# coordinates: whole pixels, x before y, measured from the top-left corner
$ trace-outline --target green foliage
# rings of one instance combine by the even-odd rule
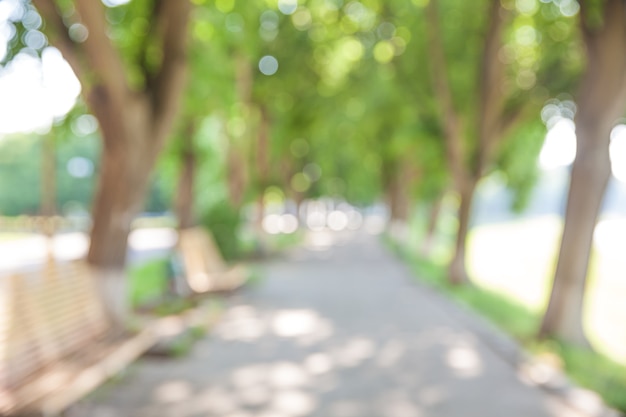
[[[518,213],[524,210],[528,204],[534,187],[538,179],[538,167],[537,160],[542,147],[545,135],[545,128],[539,119],[523,125],[512,134],[509,140],[505,141],[501,149],[501,154],[496,162],[507,186],[513,192],[512,209]]]
[[[203,226],[207,228],[212,234],[219,249],[222,255],[225,260],[231,260],[237,258],[240,254],[240,250],[238,232],[241,221],[239,210],[234,209],[227,201],[220,201],[203,214],[201,221]]]
[[[40,212],[41,176],[43,151],[42,142],[46,140],[54,140],[55,161],[56,201],[58,212],[64,215],[89,212],[96,185],[99,166],[100,142],[95,134],[83,135],[76,134],[68,127],[56,126],[51,133],[45,135],[29,134],[7,136],[0,141],[0,214],[14,216],[22,214],[36,215]],[[155,173],[145,207],[147,211],[160,212],[167,210],[170,198],[168,189],[164,185],[163,174]],[[76,164],[80,168],[76,172]],[[82,168],[87,170],[81,173]]]
[[[44,136],[40,137],[34,135],[20,135],[4,138],[0,144],[0,213],[7,215],[32,214],[38,214],[40,209],[42,145],[42,141],[50,139]],[[78,210],[84,212],[90,207],[95,181],[95,175],[91,174],[84,177],[71,175],[70,170],[71,161],[90,164],[95,173],[97,169],[99,150],[99,143],[94,136],[80,137],[72,135],[55,140],[55,177],[57,185],[57,203],[60,213],[66,213]]]
[[[128,272],[129,280],[131,305],[135,308],[162,301],[168,291],[168,261],[165,259],[150,260],[140,265],[130,267]]]
[[[40,144],[36,137],[17,137],[13,139],[4,139],[0,144],[0,212],[4,215],[38,214],[40,205],[39,201],[40,177],[38,166],[40,159],[34,156],[40,154]]]

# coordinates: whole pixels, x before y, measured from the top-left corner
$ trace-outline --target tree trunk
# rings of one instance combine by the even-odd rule
[[[469,228],[472,204],[477,182],[475,178],[465,180],[459,190],[460,203],[458,211],[458,227],[456,235],[456,240],[453,257],[450,263],[448,271],[449,283],[455,285],[460,285],[469,282],[466,266],[465,258],[466,253],[467,237]]]
[[[391,221],[408,222],[410,215],[410,198],[408,189],[408,179],[403,176],[400,171],[396,171],[394,176],[388,185],[387,196],[390,212]]]
[[[228,145],[227,158],[228,162],[226,167],[227,171],[227,182],[229,199],[233,207],[239,208],[243,203],[245,193],[248,181],[247,167],[241,150],[236,147],[232,140]]]
[[[54,138],[51,133],[49,136],[44,137],[42,141],[41,180],[41,215],[50,217],[56,215],[56,156]]]
[[[197,163],[197,159],[194,151],[193,140],[193,135],[195,131],[193,126],[190,122],[182,138],[183,144],[183,148],[181,152],[180,159],[181,164],[176,199],[176,211],[178,219],[178,226],[180,230],[193,227],[196,223],[193,210],[194,208],[194,195],[195,175]]]
[[[406,169],[394,167],[388,171],[389,175],[386,183],[387,198],[390,214],[389,232],[394,239],[399,243],[403,245],[408,244],[409,234],[408,222],[410,215],[410,201],[408,189],[408,185],[409,179],[405,173]],[[391,164],[394,165],[400,163],[396,161]]]
[[[124,270],[128,244],[127,240],[133,219],[140,213],[148,188],[152,168],[169,132],[169,126],[154,127],[154,122],[151,117],[152,107],[149,99],[141,95],[129,95],[123,104],[113,100],[105,89],[94,89],[89,98],[89,104],[100,125],[104,144],[102,153],[98,185],[93,203],[92,214],[93,221],[90,246],[87,258],[95,274],[110,317],[117,327],[123,327],[130,313],[127,294],[127,284]]]
[[[45,21],[44,29],[52,45],[58,47],[80,81],[87,103],[100,125],[103,147],[100,177],[93,205],[93,222],[90,247],[87,259],[99,276],[104,302],[114,323],[123,327],[128,313],[127,298],[123,270],[125,262],[128,236],[133,218],[139,213],[147,188],[152,167],[168,136],[175,119],[186,82],[187,58],[187,31],[192,2],[185,0],[162,0],[155,3],[148,20],[150,26],[146,32],[151,42],[144,42],[132,56],[127,56],[132,62],[122,59],[120,50],[111,37],[106,8],[102,2],[87,0],[74,0],[71,15],[57,7],[56,2],[45,0],[32,0]],[[79,21],[90,35],[78,41],[69,35],[67,22]],[[139,70],[145,82],[139,89],[129,81],[128,72],[129,65]],[[149,46],[151,55],[162,57],[157,65],[144,65]]]
[[[428,219],[427,227],[425,235],[421,249],[421,255],[429,257],[433,248],[436,235],[437,227],[444,199],[445,193],[443,193],[437,197],[430,208]]]
[[[262,227],[265,209],[264,200],[264,196],[265,190],[268,185],[269,173],[270,168],[269,163],[270,140],[269,136],[270,132],[270,122],[266,107],[261,106],[259,110],[260,118],[259,132],[257,138],[256,167],[257,179],[258,183],[257,210],[258,216],[256,226],[260,245],[261,253],[266,251],[265,233]]]
[[[102,156],[99,183],[93,206],[93,222],[91,234],[91,242],[87,258],[95,275],[109,315],[115,326],[123,328],[130,313],[127,294],[127,282],[124,270],[127,250],[127,239],[130,232],[132,221],[141,210],[149,182],[150,172],[148,161],[130,158],[126,155],[104,149]],[[137,146],[131,142],[127,146]]]
[[[582,324],[582,313],[584,293],[595,226],[605,191],[610,175],[610,163],[608,147],[597,146],[586,150],[579,149],[572,169],[570,187],[558,263],[549,305],[543,320],[540,332],[540,336],[555,336],[580,345],[587,345]],[[577,128],[577,134],[583,138],[580,142],[589,141],[583,136],[602,137],[600,132],[584,132],[584,128]],[[605,131],[607,139],[609,133]]]
[[[539,337],[554,337],[584,346],[588,346],[582,323],[583,304],[594,230],[605,191],[611,174],[609,150],[610,132],[624,111],[626,96],[626,56],[622,53],[626,48],[626,20],[624,16],[626,7],[622,0],[608,0],[605,5],[604,26],[593,30],[585,21],[588,12],[585,3],[581,3],[581,27],[587,48],[587,68],[581,83],[576,117],[577,153],[572,169],[564,227],[558,261],[550,300],[540,328]]]

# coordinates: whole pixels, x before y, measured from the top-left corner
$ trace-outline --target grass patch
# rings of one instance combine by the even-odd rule
[[[600,394],[606,403],[619,410],[626,413],[626,367],[623,366],[596,352],[590,351],[560,343],[554,345],[553,350],[560,355],[564,362],[565,370],[575,382],[581,386],[587,387],[595,391]]]
[[[535,338],[541,319],[540,313],[503,294],[474,285],[457,287],[450,285],[447,281],[445,264],[434,262],[411,253],[386,237],[385,242],[392,251],[407,263],[417,278],[422,282],[443,292],[455,300],[468,306],[482,315],[504,331],[511,335],[530,351],[538,355],[549,354],[558,356],[561,360],[561,367],[574,382],[599,394],[608,405],[626,413],[626,367],[597,352],[580,348],[556,341],[537,342]]]
[[[292,248],[300,244],[303,240],[304,236],[304,231],[298,230],[297,232],[289,234],[284,234],[270,235],[268,240],[272,250],[280,251]]]
[[[199,327],[192,327],[188,329],[169,346],[168,350],[170,355],[176,357],[180,357],[187,356],[190,352],[196,342],[204,337],[206,333],[206,329]]]
[[[193,300],[181,298],[173,298],[169,299],[166,299],[159,303],[153,310],[156,315],[161,316],[165,316],[179,314],[195,306],[196,304]]]
[[[130,291],[131,305],[135,308],[154,303],[162,299],[167,294],[168,286],[168,259],[155,259],[129,268],[128,274],[130,282]]]
[[[456,298],[473,309],[479,312],[486,317],[497,326],[504,329],[518,340],[524,342],[531,341],[539,324],[539,316],[522,305],[509,298],[488,290],[475,286],[451,288],[450,292]]]
[[[250,287],[254,287],[260,285],[263,281],[263,276],[257,268],[252,267],[248,267],[247,275],[245,285]]]
[[[295,247],[302,243],[305,235],[305,231],[299,230],[294,233],[288,234],[278,234],[274,235],[266,234],[260,239],[255,233],[248,231],[248,233],[241,233],[239,237],[239,245],[241,258],[256,258],[266,256],[275,253],[284,251]]]

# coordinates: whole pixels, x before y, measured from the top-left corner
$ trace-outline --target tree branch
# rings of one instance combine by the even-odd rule
[[[579,26],[581,30],[585,43],[589,43],[594,36],[594,33],[589,24],[589,11],[588,0],[579,0]]]
[[[107,34],[108,28],[106,23],[104,6],[101,1],[89,0],[76,0],[75,4],[82,23],[88,29],[88,35],[82,46],[90,69],[97,78],[97,82],[105,86],[109,92],[117,100],[123,101],[128,91],[128,84],[126,78],[126,72],[122,60]]]
[[[155,122],[155,140],[164,141],[159,132],[168,131],[175,117],[186,82],[187,58],[187,29],[191,7],[190,0],[162,0],[159,10],[159,17],[157,21],[162,24],[162,47],[163,55],[161,67],[154,80],[152,91],[153,118]]]
[[[154,71],[151,69],[147,60],[148,54],[147,52],[150,44],[150,40],[154,38],[155,28],[155,24],[149,25],[148,33],[145,34],[142,40],[138,59],[140,68],[141,68],[145,82],[145,89],[150,92],[154,79]],[[151,14],[150,12],[149,22],[158,22],[159,15],[161,7],[162,0],[153,0]]]
[[[505,67],[499,58],[499,51],[502,44],[502,36],[505,20],[503,15],[504,11],[499,0],[492,0],[489,12],[489,25],[486,37],[481,66],[480,90],[479,136],[478,163],[476,169],[481,173],[489,162],[495,146],[501,134],[501,126],[504,106],[506,98],[500,88],[504,85]]]
[[[427,7],[428,22],[427,27],[429,45],[432,67],[433,84],[441,115],[445,138],[446,159],[455,183],[460,187],[466,175],[463,144],[461,134],[462,130],[459,116],[454,107],[452,93],[447,76],[447,64],[439,24],[439,16],[436,0],[431,0]]]
[[[60,50],[63,56],[69,64],[84,87],[84,72],[79,57],[80,53],[78,45],[70,38],[68,29],[63,21],[61,13],[53,0],[32,0],[32,2],[44,20],[47,26],[45,32],[48,37],[51,41],[51,44]]]
[[[504,138],[523,120],[529,115],[528,107],[523,103],[509,111],[502,114],[500,118],[500,122],[498,127],[497,134],[499,138]]]

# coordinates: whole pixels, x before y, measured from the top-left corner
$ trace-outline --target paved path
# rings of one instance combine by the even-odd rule
[[[383,249],[375,237],[360,234],[342,235],[315,234],[308,248],[297,249],[285,259],[273,261],[262,266],[265,278],[261,285],[246,290],[231,299],[225,317],[212,334],[197,344],[189,356],[178,359],[145,359],[133,366],[124,380],[97,393],[90,403],[80,405],[73,411],[76,415],[96,417],[289,417],[308,416],[331,417],[555,417],[580,416],[540,390],[522,381],[513,367],[476,333],[476,324],[461,317],[467,315],[441,297],[413,282],[404,267]]]

